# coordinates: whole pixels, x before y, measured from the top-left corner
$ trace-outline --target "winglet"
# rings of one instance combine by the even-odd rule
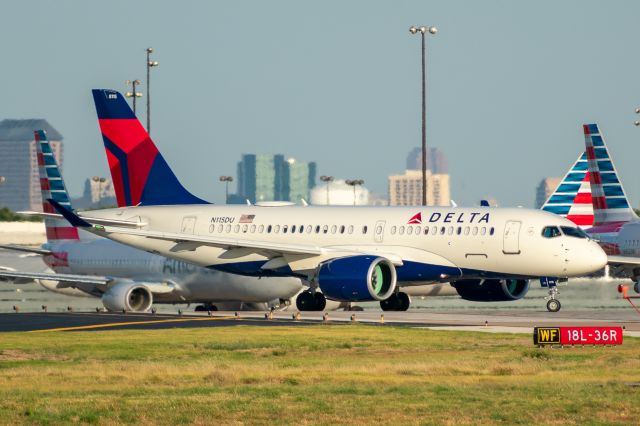
[[[54,208],[59,213],[74,227],[88,228],[92,228],[92,225],[56,201],[52,199],[46,199]]]

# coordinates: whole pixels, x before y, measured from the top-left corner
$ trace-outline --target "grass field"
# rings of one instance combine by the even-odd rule
[[[530,336],[437,331],[384,326],[344,325],[320,325],[305,327],[231,327],[136,331],[61,332],[39,334],[9,333],[0,335],[0,424],[23,424],[95,423],[100,424],[327,424],[639,424],[640,412],[640,339],[626,339],[623,346],[614,348],[533,349]]]

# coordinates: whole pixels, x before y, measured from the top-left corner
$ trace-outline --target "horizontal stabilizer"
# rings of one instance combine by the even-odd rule
[[[145,222],[138,222],[114,219],[92,218],[86,217],[82,215],[77,215],[69,210],[68,213],[79,218],[82,221],[89,225],[82,227],[90,227],[94,225],[125,227],[142,227],[148,224]],[[65,215],[53,213],[47,213],[31,211],[24,211],[19,213],[26,216],[46,217],[58,219],[66,219]]]
[[[52,254],[52,251],[44,249],[38,248],[29,247],[12,245],[0,245],[0,248],[3,249],[23,252],[32,253],[40,255],[48,255]]]
[[[81,283],[85,284],[106,285],[112,278],[86,275],[65,274],[47,273],[41,273],[10,271],[0,271],[0,278],[25,278],[34,280],[36,279],[56,281]]]

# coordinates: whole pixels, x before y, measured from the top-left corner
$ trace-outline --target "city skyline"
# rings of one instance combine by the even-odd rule
[[[519,3],[459,1],[443,3],[411,1],[401,3],[369,2],[306,4],[284,1],[269,4],[194,2],[183,5],[115,1],[106,6],[97,2],[53,2],[28,0],[5,5],[5,16],[12,16],[0,30],[6,44],[2,91],[8,101],[0,104],[0,119],[44,117],[65,136],[65,175],[71,194],[80,195],[86,176],[109,176],[90,91],[93,87],[126,90],[125,80],[139,77],[145,104],[145,48],[152,46],[160,65],[152,70],[153,137],[184,184],[205,200],[224,202],[224,187],[217,177],[234,174],[237,158],[244,152],[285,152],[296,158],[313,158],[320,166],[317,174],[363,178],[374,193],[386,193],[387,177],[403,169],[407,152],[420,143],[420,41],[407,32],[411,25],[437,25],[439,32],[427,40],[427,148],[437,147],[447,154],[452,196],[459,205],[473,205],[489,193],[503,206],[533,206],[531,191],[544,176],[560,176],[583,148],[581,125],[585,122],[599,122],[633,205],[638,205],[640,182],[635,176],[635,160],[640,154],[634,110],[640,103],[640,79],[634,74],[640,62],[632,52],[639,4],[619,2],[610,4],[588,1]],[[371,31],[354,30],[363,18]],[[48,30],[43,33],[24,30],[27,25]],[[131,13],[148,18],[131,24]],[[302,36],[296,30],[302,27],[314,28]],[[144,107],[139,108],[140,119],[145,124]]]
[[[0,207],[6,207],[14,211],[24,210],[43,211],[43,201],[41,195],[41,183],[38,169],[39,161],[45,161],[38,158],[34,133],[34,129],[46,131],[50,138],[50,146],[55,159],[61,170],[63,165],[63,136],[45,119],[28,119],[18,120],[6,119],[0,121],[0,175],[3,179],[0,183]]]

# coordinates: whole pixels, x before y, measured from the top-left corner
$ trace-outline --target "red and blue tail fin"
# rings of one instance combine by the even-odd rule
[[[118,91],[99,89],[92,91],[114,186],[119,207],[141,205],[207,204],[207,202],[195,196],[185,189],[178,180],[137,118],[122,95]]]
[[[588,163],[586,153],[582,153],[564,177],[556,189],[550,196],[542,207],[543,210],[565,217],[581,227],[587,228],[592,226],[594,219],[594,214],[592,203],[591,189],[588,170]]]
[[[615,226],[637,219],[635,212],[631,208],[624,190],[597,124],[583,124],[585,138],[586,154],[588,159],[590,180],[592,192],[594,215],[594,226],[610,225]]]
[[[37,159],[44,213],[56,213],[52,206],[47,200],[51,199],[71,210],[70,198],[67,191],[54,155],[44,130],[36,130],[34,133],[36,144]],[[45,222],[46,234],[48,242],[55,242],[63,240],[80,240],[77,228],[70,226],[67,221],[59,219],[45,218]]]

